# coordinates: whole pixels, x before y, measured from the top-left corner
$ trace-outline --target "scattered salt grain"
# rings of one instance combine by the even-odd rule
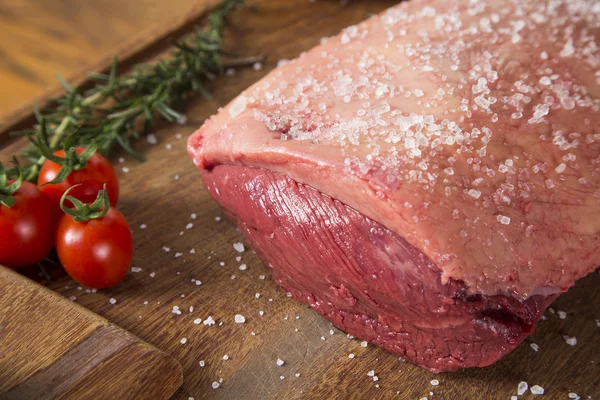
[[[163,246],[162,249],[164,252],[170,252],[170,248],[165,246]]]
[[[202,323],[202,319],[200,318],[196,318],[193,322],[194,324],[198,325]]]
[[[260,296],[260,293],[255,293],[255,298],[258,298],[256,299],[260,298],[261,294]]]
[[[565,318],[566,320],[567,314],[565,311],[559,311],[557,312],[559,317],[559,318],[564,320]]]
[[[253,69],[256,71],[262,70],[263,66],[262,63],[258,62],[257,62],[253,64]]]
[[[375,377],[375,373],[374,370],[370,370],[367,374],[367,376],[373,377],[374,375]]]
[[[514,396],[511,396],[510,400],[518,400],[518,397],[513,395]]]
[[[565,338],[566,343],[570,345],[571,346],[576,346],[577,344],[577,339],[578,338],[574,337],[563,336],[564,340]]]
[[[245,251],[245,248],[243,243],[238,242],[233,244],[233,248],[238,252],[241,253]]]
[[[70,296],[68,299],[71,301],[75,301],[77,299],[76,296]]]
[[[562,163],[556,167],[555,170],[559,174],[564,172],[566,169],[566,164]]]
[[[171,150],[172,148],[172,144],[169,143],[165,145],[165,147],[167,150]]]
[[[117,300],[113,298],[110,298],[109,303],[113,305],[117,303]]]
[[[156,274],[157,273],[153,272],[149,274],[150,279],[151,278],[154,278]]]
[[[354,353],[350,353],[348,357],[348,358],[353,359],[355,358],[355,354]]]
[[[136,273],[138,273],[142,271],[142,268],[133,266],[132,268],[131,266],[131,272]]]
[[[180,342],[182,345],[187,343],[187,338],[183,337],[180,341]]]
[[[146,136],[146,142],[152,145],[156,145],[158,142],[156,135],[155,135],[151,133]]]
[[[440,382],[438,381],[440,380],[434,379],[430,381],[431,385],[434,386],[438,386]]]
[[[214,389],[218,389],[220,385],[219,383],[215,381],[215,382],[212,383],[212,388]]]
[[[246,320],[244,316],[239,314],[236,314],[234,318],[235,322],[241,324],[241,323],[245,323]]]
[[[259,279],[262,280],[266,279],[265,278],[265,276],[263,275],[259,275]]]
[[[296,377],[300,377],[301,374],[299,373],[295,373],[295,374]]]
[[[215,221],[218,222],[222,221],[221,220],[221,217],[217,216],[216,218],[215,216]]]
[[[189,222],[186,226],[187,231],[188,230],[193,228],[194,224],[190,222],[190,224]]]
[[[282,366],[286,363],[284,361],[279,358],[278,358],[276,362],[276,363],[278,366]]]
[[[520,397],[521,396],[525,393],[526,393],[528,389],[528,385],[527,382],[522,381],[518,384],[517,393]]]
[[[178,252],[176,252],[174,256],[176,258],[178,258],[182,256],[182,253]]]
[[[259,315],[262,316],[264,315],[264,311],[259,311]]]
[[[285,378],[286,377],[282,375],[281,377],[280,375],[280,380],[284,380]]]
[[[533,385],[530,390],[532,394],[536,395],[540,395],[544,394],[544,388],[543,388],[538,385]]]
[[[208,326],[215,325],[216,322],[215,321],[212,317],[213,316],[209,316],[208,318],[203,321],[203,324]]]
[[[223,360],[226,361],[230,358],[229,357],[226,353],[223,357]]]
[[[147,228],[147,225],[145,224],[141,224],[139,228],[142,229],[142,230]]]
[[[128,167],[123,167],[122,170],[123,173],[128,173],[130,171]]]
[[[245,264],[241,264],[239,267],[239,268],[241,271],[245,271],[247,269],[247,265]]]
[[[362,341],[361,344],[362,347],[366,348],[368,344],[368,342],[366,341]]]
[[[539,345],[535,343],[531,343],[530,346],[535,352],[538,352],[539,350]]]

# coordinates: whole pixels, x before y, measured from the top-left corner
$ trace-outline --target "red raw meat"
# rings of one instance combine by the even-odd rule
[[[600,264],[600,50],[600,4],[586,0],[520,1],[413,0],[399,5],[351,28],[276,70],[237,97],[189,138],[189,152],[202,172],[209,191],[237,223],[282,287],[349,333],[379,345],[435,372],[491,364],[517,346],[533,329],[550,301]]]

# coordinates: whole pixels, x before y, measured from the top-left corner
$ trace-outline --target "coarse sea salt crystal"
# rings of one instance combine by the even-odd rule
[[[109,303],[114,305],[115,304],[117,303],[117,300],[113,298],[110,298],[109,301]]]
[[[509,225],[511,221],[511,218],[507,216],[502,215],[498,215],[497,217],[497,221],[504,225]]]
[[[566,167],[566,164],[562,163],[556,167],[555,170],[557,173],[561,173],[565,171]]]
[[[535,385],[530,388],[531,393],[535,395],[540,395],[544,394],[544,388],[538,385]]]
[[[219,383],[215,381],[215,382],[212,383],[212,388],[214,389],[218,389],[220,385]]]
[[[520,397],[521,396],[525,393],[526,393],[528,389],[528,385],[527,382],[523,381],[522,381],[518,384],[517,393]]]
[[[279,366],[283,366],[285,363],[284,361],[279,358],[276,360],[276,364]]]
[[[188,338],[184,337],[180,340],[180,342],[182,345],[187,343],[187,339]]]
[[[430,382],[432,386],[438,386],[440,382],[438,381],[440,380],[434,379],[432,380],[430,381],[432,382]]]
[[[479,190],[473,189],[469,189],[471,190],[468,190],[467,194],[472,197],[476,199],[477,199],[481,196],[481,192]]]
[[[239,242],[233,244],[233,248],[238,252],[241,253],[245,251],[245,247],[243,243]]]
[[[237,97],[231,105],[228,112],[231,118],[235,118],[236,117],[245,111],[247,103],[247,99],[244,95],[240,95],[242,96]]]
[[[535,352],[538,352],[539,350],[539,345],[535,343],[531,343],[530,346]]]
[[[368,345],[368,342],[366,341],[362,341],[361,343],[361,347],[365,347],[365,349]]]
[[[564,311],[559,310],[558,312],[557,310],[557,313],[560,319],[566,319],[567,315],[568,314]]]
[[[156,135],[155,135],[151,133],[147,135],[146,134],[146,139],[147,143],[151,144],[152,145],[156,145],[158,142]]]
[[[237,323],[245,323],[246,320],[244,316],[240,314],[236,314],[234,318],[234,321]]]
[[[577,344],[577,338],[575,337],[563,336],[564,340],[565,338],[566,343],[570,345],[571,346],[576,346]]]
[[[205,362],[206,361],[203,360],[199,361],[199,363],[200,367],[204,367],[205,366]]]

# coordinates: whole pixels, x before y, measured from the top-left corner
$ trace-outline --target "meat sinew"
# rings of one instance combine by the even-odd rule
[[[511,1],[415,0],[401,4],[351,28],[276,70],[241,94],[189,138],[189,151],[200,171],[210,193],[234,220],[271,270],[276,281],[295,298],[308,304],[341,329],[390,350],[434,372],[489,365],[511,351],[531,333],[547,305],[600,263],[600,50],[600,3],[586,0]]]

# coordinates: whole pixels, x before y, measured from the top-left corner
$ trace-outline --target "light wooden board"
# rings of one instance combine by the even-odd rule
[[[437,376],[400,360],[395,356],[373,346],[361,347],[359,340],[351,340],[310,309],[288,298],[270,278],[258,258],[249,250],[240,256],[231,246],[242,239],[229,221],[214,221],[222,213],[204,190],[198,173],[187,156],[185,139],[210,115],[244,89],[267,73],[280,59],[293,57],[317,44],[321,37],[334,34],[344,27],[392,5],[394,1],[354,1],[343,7],[338,0],[315,2],[259,0],[251,2],[255,7],[237,13],[232,22],[229,47],[241,55],[268,54],[268,60],[263,71],[245,70],[232,77],[224,77],[215,82],[216,89],[214,101],[193,100],[188,109],[189,122],[183,126],[157,126],[158,146],[140,142],[135,147],[149,159],[143,165],[127,158],[124,164],[117,163],[123,190],[120,208],[131,222],[135,243],[134,265],[143,271],[129,274],[116,288],[92,294],[82,291],[57,268],[51,269],[52,281],[46,282],[32,269],[28,273],[64,296],[77,296],[76,302],[103,316],[177,358],[183,365],[185,382],[175,398],[269,399],[323,398],[356,399],[389,398],[412,399],[510,399],[521,380],[546,388],[545,398],[560,399],[572,392],[591,398],[600,398],[600,329],[596,321],[600,316],[600,274],[594,272],[557,300],[553,308],[568,312],[565,320],[550,312],[532,337],[515,351],[493,366]],[[218,322],[214,327],[193,322],[211,316]],[[566,344],[563,335],[576,336],[579,343],[573,347]],[[6,158],[19,144],[14,144],[0,152],[0,158]],[[233,323],[236,313],[246,316],[246,324]],[[376,383],[366,373],[373,369],[380,380]],[[212,389],[211,383],[223,379],[218,389]],[[278,357],[286,362],[281,368],[275,364]],[[430,384],[432,378],[441,381],[436,388]],[[176,305],[183,312],[179,315],[171,311]],[[537,353],[530,346],[531,342],[540,345]],[[238,270],[241,263],[247,264],[247,271]],[[108,302],[111,297],[119,301],[114,306]],[[536,398],[530,394],[520,398]],[[126,165],[128,173],[120,171]]]
[[[0,267],[0,370],[0,400],[17,399],[142,398],[168,399],[182,383],[181,367],[175,359],[95,314],[13,271]]]
[[[43,105],[45,99],[56,96],[64,90],[57,82],[56,73],[66,76],[72,87],[86,82],[89,71],[104,72],[110,69],[114,56],[119,55],[120,72],[151,52],[156,47],[176,38],[187,28],[199,21],[206,11],[218,4],[220,0],[177,0],[166,2],[155,0],[136,0],[124,2],[117,0],[106,0],[88,3],[89,8],[71,1],[56,1],[6,0],[0,3],[0,29],[3,39],[0,43],[0,84],[5,95],[0,97],[0,131],[6,132],[27,123],[34,123],[31,113],[32,104]]]

